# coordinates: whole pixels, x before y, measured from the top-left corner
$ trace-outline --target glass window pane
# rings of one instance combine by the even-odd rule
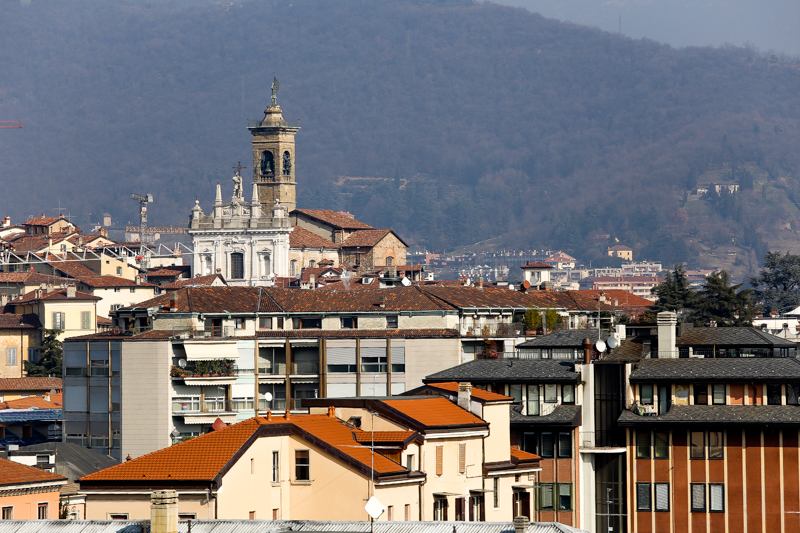
[[[691,440],[690,444],[691,448],[690,457],[693,459],[704,459],[704,432],[691,432]]]
[[[709,510],[712,512],[724,512],[724,484],[709,484]]]
[[[640,403],[643,405],[653,405],[653,385],[649,384],[640,385]]]
[[[558,458],[572,458],[572,442],[570,433],[559,433],[558,450]]]
[[[651,440],[650,442],[651,435],[649,430],[637,430],[636,435],[636,453],[637,458],[650,459],[650,454]]]
[[[726,387],[725,384],[713,384],[713,405],[726,405],[726,396],[725,391]]]
[[[654,485],[655,493],[655,511],[669,511],[669,483],[657,483]]]
[[[793,384],[785,384],[786,394],[786,405],[800,405],[800,384],[795,383]]]
[[[539,389],[538,385],[527,385],[527,415],[532,416],[537,416],[540,414],[539,407]]]
[[[708,386],[705,384],[694,384],[694,392],[695,398],[694,405],[708,405]]]
[[[513,398],[515,403],[521,403],[522,399],[522,385],[514,384],[509,385],[509,396]]]
[[[557,384],[546,384],[544,387],[545,391],[544,396],[544,401],[547,403],[557,403]]]
[[[655,440],[654,452],[655,458],[663,459],[669,457],[669,435],[666,433],[656,432],[654,440]]]
[[[541,457],[546,458],[554,458],[554,438],[552,433],[542,433],[541,438]]]
[[[559,499],[559,510],[571,510],[571,502],[572,483],[558,483]]]
[[[537,447],[536,434],[531,432],[530,433],[526,432],[527,433],[523,433],[522,446],[523,451],[536,454],[537,452]]]
[[[708,434],[708,455],[709,459],[722,459],[723,457],[722,439],[723,439],[721,431],[710,431]]]
[[[767,389],[768,401],[768,405],[781,405],[781,386],[778,384],[768,384]]]
[[[553,509],[553,483],[541,483],[539,489],[539,508],[543,510],[549,509]]]
[[[562,403],[566,403],[571,404],[575,402],[574,393],[574,385],[570,384],[566,384],[568,385],[563,385],[562,390]]]
[[[705,484],[699,483],[691,483],[691,510],[695,512],[705,512]]]
[[[650,483],[637,483],[637,511],[651,511],[651,487]]]

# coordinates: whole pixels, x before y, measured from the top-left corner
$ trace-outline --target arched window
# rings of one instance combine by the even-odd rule
[[[392,257],[386,257],[386,266],[393,266],[394,258]]]
[[[261,175],[262,179],[270,178],[274,177],[274,172],[275,168],[274,161],[274,157],[271,151],[263,151],[261,157],[261,162],[260,167]]]
[[[317,265],[315,260],[310,260],[309,263],[309,267],[311,268],[315,268]]]
[[[290,266],[289,275],[292,276],[296,276],[298,275],[297,268],[298,264],[297,260],[291,260],[290,262]]]
[[[230,254],[231,262],[231,279],[244,279],[244,254],[239,252],[235,252]]]

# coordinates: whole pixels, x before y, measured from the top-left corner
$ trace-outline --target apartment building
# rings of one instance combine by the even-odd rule
[[[21,315],[35,315],[43,328],[63,331],[58,337],[62,341],[67,338],[95,333],[97,329],[97,302],[102,298],[78,291],[74,285],[70,285],[64,288],[58,288],[53,285],[49,285],[43,289],[39,289],[20,295],[16,298],[8,301],[5,307],[6,312]]]
[[[148,518],[150,494],[153,489],[178,491],[178,515],[183,518],[329,520],[365,520],[364,501],[374,496],[386,507],[379,521],[465,520],[493,522],[512,518],[518,493],[526,489],[527,481],[519,482],[538,471],[538,456],[510,448],[508,437],[508,398],[498,397],[482,407],[484,419],[444,398],[399,397],[401,398],[314,400],[310,414],[273,414],[252,418],[162,450],[80,478],[81,490],[85,493],[88,519],[129,518]],[[469,405],[470,390],[461,393]]]
[[[41,520],[58,517],[59,505],[59,489],[68,482],[65,477],[37,468],[17,463],[4,458],[0,458],[0,520]]]

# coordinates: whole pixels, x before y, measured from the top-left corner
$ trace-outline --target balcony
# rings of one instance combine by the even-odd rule
[[[186,385],[233,385],[237,380],[237,370],[233,360],[229,359],[218,359],[220,360],[200,361],[189,361],[184,368],[174,365],[170,368],[170,375],[175,380],[183,380]]]
[[[609,431],[579,431],[579,445],[581,453],[609,453],[616,454],[625,453],[626,449],[624,446],[617,445],[616,438],[616,433]]]
[[[235,331],[237,330],[232,326],[211,326],[207,329],[198,329],[193,327],[181,326],[181,327],[172,327],[172,334],[173,338],[184,339],[197,339],[220,338],[232,338],[236,336]]]
[[[196,397],[190,398],[177,398],[173,399],[172,408],[172,415],[184,417],[184,424],[212,424],[218,417],[227,423],[235,422],[237,414],[230,401],[220,398],[209,399],[202,402]]]

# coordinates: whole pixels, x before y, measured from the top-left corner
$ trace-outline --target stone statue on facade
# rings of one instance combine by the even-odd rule
[[[271,104],[272,106],[276,106],[277,94],[279,88],[279,84],[277,78],[275,77],[274,76],[273,81],[271,87],[272,94],[271,95]]]
[[[242,178],[239,171],[237,171],[232,179],[234,183],[233,197],[236,199],[243,199]]]

